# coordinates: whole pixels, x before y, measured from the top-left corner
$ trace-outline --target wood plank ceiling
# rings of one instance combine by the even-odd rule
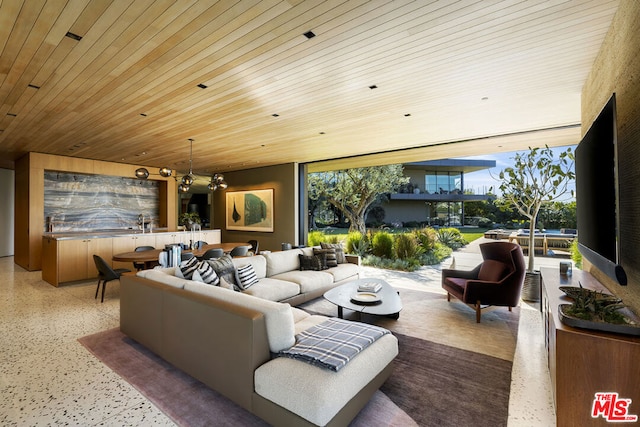
[[[541,141],[555,146],[579,142],[580,91],[618,6],[618,0],[583,0],[341,1],[263,0],[215,1],[0,0],[0,166],[12,168],[14,160],[30,151],[152,166],[169,166],[183,171],[188,168],[189,138],[193,138],[193,171],[206,174],[291,162],[311,162],[377,153],[376,162],[408,161],[516,150]],[[357,159],[342,160],[344,166],[357,166]],[[405,149],[423,147],[416,154]]]

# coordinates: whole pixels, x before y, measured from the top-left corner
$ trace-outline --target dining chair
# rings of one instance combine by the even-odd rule
[[[97,298],[101,283],[102,285],[102,292],[101,303],[104,302],[104,298],[106,287],[106,283],[113,280],[119,280],[122,273],[129,272],[132,270],[126,269],[113,269],[104,259],[99,256],[94,254],[93,257],[95,265],[98,271],[98,283],[96,291],[95,298]]]
[[[248,246],[242,245],[244,246],[237,246],[232,249],[230,253],[231,258],[232,257],[238,257],[247,256],[249,248],[249,246]]]
[[[135,252],[140,252],[149,250],[153,250],[156,249],[152,246],[139,246],[135,248]],[[133,262],[133,265],[135,269],[139,271],[145,269],[146,266],[144,262]]]
[[[223,256],[224,254],[224,250],[220,248],[214,248],[206,251],[201,257],[202,260],[206,260],[218,258]]]
[[[259,253],[259,243],[257,240],[253,239],[251,240],[249,240],[248,243],[250,246],[248,252],[253,255],[258,255]]]

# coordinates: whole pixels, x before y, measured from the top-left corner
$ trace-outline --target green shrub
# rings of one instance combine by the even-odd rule
[[[402,260],[415,259],[420,255],[421,249],[414,234],[412,233],[403,233],[395,236],[394,241],[394,245],[395,253],[398,258]]]
[[[315,246],[319,246],[321,242],[325,242],[326,238],[325,234],[321,231],[316,230],[314,231],[309,232],[308,237],[308,245],[312,247]]]
[[[452,249],[458,249],[464,246],[466,242],[459,230],[456,228],[451,227],[449,228],[442,228],[437,231],[438,241]]]
[[[405,271],[414,271],[420,268],[422,263],[417,259],[410,259],[406,260],[396,259],[390,259],[386,258],[378,257],[374,255],[368,255],[362,258],[362,264],[365,265],[379,268],[396,270]]]
[[[430,227],[426,227],[421,229],[413,231],[419,245],[424,253],[427,253],[433,249],[435,243],[437,242],[438,238],[436,231]]]
[[[356,255],[363,256],[368,252],[370,246],[368,240],[366,236],[359,232],[355,231],[356,232],[351,232],[347,235],[346,244],[346,249],[347,253]]]
[[[574,239],[572,243],[570,248],[571,258],[577,268],[580,269],[582,268],[582,254],[579,252],[578,247],[578,239]]]
[[[373,235],[372,240],[372,249],[373,255],[380,257],[391,258],[393,257],[393,238],[391,234],[385,231],[378,231]]]

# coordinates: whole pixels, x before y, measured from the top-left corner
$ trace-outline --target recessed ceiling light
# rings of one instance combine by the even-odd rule
[[[204,84],[198,84],[197,86],[202,89],[207,89],[205,88],[209,87]]]
[[[312,31],[307,31],[309,32],[305,32],[304,35],[307,39],[310,39],[316,36],[316,34]]]
[[[377,85],[371,85],[370,84],[369,89],[374,90],[372,89],[376,89],[378,88]]]
[[[83,38],[82,37],[76,34],[69,32],[68,31],[65,35],[65,36],[74,40],[79,41]]]

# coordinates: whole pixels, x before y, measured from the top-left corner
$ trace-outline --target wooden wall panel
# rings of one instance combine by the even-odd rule
[[[619,191],[621,263],[628,275],[629,283],[626,287],[617,285],[589,265],[585,267],[614,293],[622,298],[626,304],[632,307],[636,313],[640,313],[640,221],[640,188],[637,184],[640,180],[640,107],[640,40],[640,2],[632,1],[622,1],[582,91],[582,128],[583,134],[587,131],[600,111],[612,94],[616,92],[619,171]]]

